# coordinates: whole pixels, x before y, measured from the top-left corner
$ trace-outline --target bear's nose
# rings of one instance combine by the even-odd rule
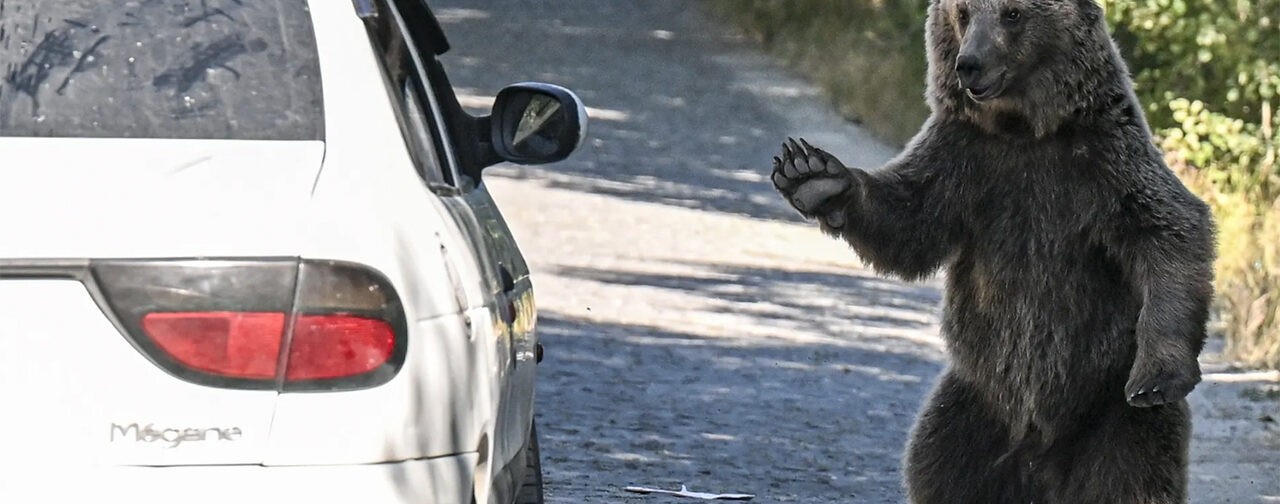
[[[982,69],[981,61],[975,55],[960,55],[957,59],[955,69],[962,85],[974,83],[981,73]]]

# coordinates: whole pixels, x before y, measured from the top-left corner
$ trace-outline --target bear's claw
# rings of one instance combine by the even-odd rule
[[[1190,393],[1200,379],[1193,374],[1162,371],[1146,377],[1131,376],[1130,382],[1126,387],[1126,397],[1129,404],[1135,407],[1151,407],[1170,403],[1180,400]]]
[[[773,157],[773,172],[771,179],[776,188],[794,208],[807,218],[818,218],[831,227],[841,227],[844,223],[844,216],[837,210],[833,210],[838,196],[847,192],[854,182],[853,174],[830,154],[814,147],[804,139],[788,138],[782,145],[782,155]]]

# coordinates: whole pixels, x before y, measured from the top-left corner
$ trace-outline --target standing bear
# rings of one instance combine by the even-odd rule
[[[1102,9],[1092,0],[931,0],[926,28],[930,117],[901,154],[877,171],[846,168],[831,153],[790,139],[774,162],[773,182],[784,197],[807,218],[818,220],[825,233],[844,239],[877,272],[911,280],[924,278],[945,267],[945,307],[941,329],[952,359],[914,424],[903,470],[909,499],[916,504],[1170,504],[1186,502],[1190,415],[1185,397],[1201,379],[1197,358],[1203,346],[1212,291],[1214,228],[1208,207],[1187,190],[1164,163],[1132,89],[1126,66],[1106,30]]]

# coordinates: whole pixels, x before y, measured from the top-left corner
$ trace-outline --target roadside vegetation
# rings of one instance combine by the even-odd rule
[[[1280,368],[1280,158],[1280,16],[1280,0],[1102,0],[1114,36],[1129,63],[1139,96],[1171,166],[1185,182],[1213,207],[1219,226],[1217,274],[1217,326],[1225,338],[1227,355],[1251,366]],[[924,18],[928,0],[709,0],[713,10],[822,87],[840,112],[888,141],[901,145],[913,135],[928,113],[923,98],[925,77]]]

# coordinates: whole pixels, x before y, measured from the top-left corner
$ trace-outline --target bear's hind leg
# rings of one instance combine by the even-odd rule
[[[1024,504],[1031,501],[1015,456],[1002,459],[1011,450],[1009,429],[1003,421],[993,416],[975,389],[949,372],[943,376],[931,395],[912,432],[905,462],[905,475],[909,501],[913,504]]]
[[[1185,504],[1187,500],[1187,475],[1189,442],[1191,435],[1190,414],[1186,400],[1158,406],[1138,409],[1118,400],[1108,412],[1100,416],[1098,424],[1080,435],[1064,439],[1046,453],[1048,474],[1053,476],[1044,483],[1049,489],[1049,504]]]

